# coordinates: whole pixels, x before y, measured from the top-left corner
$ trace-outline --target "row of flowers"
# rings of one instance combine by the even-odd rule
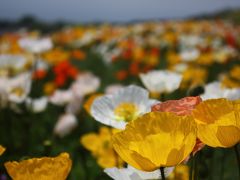
[[[0,109],[5,122],[14,114],[28,118],[48,113],[52,105],[57,109],[53,116],[57,114],[58,121],[46,120],[54,124],[51,130],[54,138],[46,137],[45,145],[54,144],[55,135],[61,139],[71,135],[73,131],[79,127],[81,118],[88,119],[90,116],[97,121],[96,127],[81,134],[80,140],[71,140],[87,149],[95,159],[104,172],[114,179],[162,179],[166,176],[170,179],[184,179],[192,178],[193,173],[197,174],[194,168],[189,170],[187,165],[193,160],[198,151],[202,151],[205,145],[215,148],[226,148],[235,147],[238,159],[239,154],[237,146],[240,140],[239,101],[240,91],[239,76],[240,72],[239,59],[239,27],[228,22],[218,21],[182,21],[170,21],[162,23],[141,23],[127,26],[119,25],[103,25],[96,27],[69,27],[43,37],[37,32],[20,31],[15,33],[7,33],[0,36]],[[34,158],[17,162],[5,162],[4,165],[10,177],[14,179],[66,179],[72,167],[71,154],[64,152],[55,157]],[[11,150],[14,146],[0,142],[0,155],[5,151],[2,157],[12,157]],[[30,128],[29,124],[37,123],[29,120],[25,129]],[[27,134],[27,141],[30,141],[31,135]]]

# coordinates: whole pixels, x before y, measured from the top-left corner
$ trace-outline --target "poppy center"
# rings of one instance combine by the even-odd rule
[[[118,120],[123,120],[127,122],[134,120],[137,116],[138,109],[136,105],[132,103],[121,103],[115,108],[114,113],[115,115]]]

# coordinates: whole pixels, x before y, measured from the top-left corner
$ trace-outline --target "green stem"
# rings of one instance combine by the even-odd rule
[[[240,178],[240,156],[237,145],[238,145],[237,143],[234,147],[235,152],[238,164],[239,176]]]
[[[194,160],[194,180],[197,180],[198,178],[198,165],[197,167],[198,163],[198,155],[195,155]]]
[[[161,177],[162,180],[165,180],[164,167],[160,167]]]
[[[191,153],[190,156],[190,169],[189,176],[189,180],[192,180],[193,178],[194,164],[194,160],[193,153]]]
[[[222,150],[221,165],[220,163],[221,167],[220,165],[220,171],[221,177],[220,175],[221,179],[222,180],[224,177],[224,171],[225,167],[224,169],[225,159],[225,152],[226,151]]]

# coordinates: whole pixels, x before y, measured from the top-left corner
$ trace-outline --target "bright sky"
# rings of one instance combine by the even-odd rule
[[[167,18],[179,18],[203,13],[204,12],[213,12],[217,10],[234,7],[240,7],[240,0],[0,0],[0,19],[14,19],[19,18],[26,14],[31,14],[43,20],[51,21],[63,19],[64,20],[70,20],[76,22],[89,22],[98,20],[101,21],[126,21],[142,19]]]

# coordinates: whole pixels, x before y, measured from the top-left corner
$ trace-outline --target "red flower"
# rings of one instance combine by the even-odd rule
[[[136,62],[132,63],[131,63],[129,67],[129,71],[131,75],[135,76],[139,74],[140,70],[139,68],[139,64]]]
[[[77,68],[74,67],[70,67],[68,70],[68,74],[71,78],[75,79],[78,73],[78,72]]]
[[[57,75],[54,81],[57,86],[60,87],[64,86],[64,85],[66,81],[66,77],[61,75],[58,76]]]
[[[176,114],[177,115],[190,115],[193,109],[202,101],[200,97],[198,96],[194,97],[186,97],[179,100],[171,100],[160,103],[153,106],[152,106],[151,110],[153,111],[168,112],[172,112]]]
[[[126,79],[128,75],[128,72],[125,70],[121,70],[116,73],[116,78],[121,81]]]
[[[33,75],[33,79],[39,79],[39,80],[44,78],[46,76],[47,72],[44,70],[36,70]]]

